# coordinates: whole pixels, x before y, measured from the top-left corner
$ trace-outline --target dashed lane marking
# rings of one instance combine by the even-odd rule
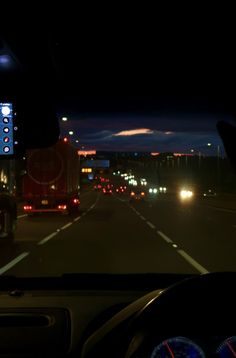
[[[43,239],[36,244],[38,245],[42,245],[49,241],[51,239],[59,233],[61,231],[56,231],[58,232],[55,232],[47,236]]]
[[[156,228],[155,225],[148,221],[146,221],[147,224],[150,228],[155,229]]]
[[[1,275],[13,267],[22,260],[29,255],[29,252],[24,252],[18,256],[7,264],[1,268],[0,269],[0,275]]]
[[[161,231],[157,231],[157,234],[163,238],[167,243],[173,243],[173,241],[167,236],[162,232]]]
[[[68,223],[59,229],[63,230],[67,228],[73,224],[73,222],[70,222]]]
[[[209,273],[209,271],[201,265],[194,259],[183,250],[180,250],[180,249],[176,251],[191,265],[198,271],[203,274]]]

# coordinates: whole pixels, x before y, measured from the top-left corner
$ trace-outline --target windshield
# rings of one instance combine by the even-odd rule
[[[217,123],[223,119],[233,123],[234,117],[216,110],[211,112],[208,107],[182,104],[145,94],[144,106],[140,105],[140,97],[134,92],[120,100],[114,101],[111,96],[100,96],[99,87],[102,76],[98,69],[102,61],[99,57],[89,68],[92,72],[89,83],[85,82],[86,73],[78,72],[83,77],[81,86],[73,57],[66,58],[71,44],[61,38],[61,43],[50,37],[54,69],[47,81],[50,85],[56,81],[52,98],[60,125],[60,136],[57,142],[50,147],[29,149],[20,159],[0,160],[1,197],[8,195],[14,199],[16,204],[16,217],[8,215],[3,204],[0,209],[1,228],[0,239],[0,275],[33,276],[56,276],[68,273],[106,273],[110,274],[169,273],[197,274],[218,271],[235,271],[236,189],[235,174],[217,130]],[[110,81],[108,74],[106,84],[117,83],[129,94],[130,88],[125,87],[124,76],[119,83],[120,69]],[[94,91],[91,96],[80,93],[86,93],[96,72]],[[79,67],[80,71],[86,61],[86,57]],[[13,234],[6,238],[8,230]],[[135,81],[132,88],[139,82]]]

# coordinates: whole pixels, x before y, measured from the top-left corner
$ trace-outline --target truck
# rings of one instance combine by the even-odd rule
[[[80,160],[77,151],[66,138],[58,140],[58,141],[55,145],[48,148],[38,149],[34,149],[27,152],[26,157],[26,172],[23,178],[23,188],[22,192],[24,205],[23,208],[25,213],[32,217],[35,213],[52,212],[60,212],[66,214],[71,214],[75,213],[79,210],[80,202]]]

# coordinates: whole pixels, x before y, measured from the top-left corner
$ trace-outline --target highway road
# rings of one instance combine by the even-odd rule
[[[188,205],[183,205],[176,199],[167,195],[159,196],[155,199],[148,198],[143,202],[130,203],[127,196],[115,194],[108,196],[94,190],[81,195],[81,209],[77,216],[73,217],[56,214],[46,214],[30,217],[19,215],[18,226],[14,243],[0,242],[0,275],[35,276],[56,276],[65,273],[145,273],[149,272],[168,273],[203,273],[217,271],[236,271],[236,210],[216,207],[210,200],[197,200]]]

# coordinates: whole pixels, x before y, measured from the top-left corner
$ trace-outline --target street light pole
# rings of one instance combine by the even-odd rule
[[[218,189],[219,191],[220,183],[220,145],[217,145],[217,179]]]

